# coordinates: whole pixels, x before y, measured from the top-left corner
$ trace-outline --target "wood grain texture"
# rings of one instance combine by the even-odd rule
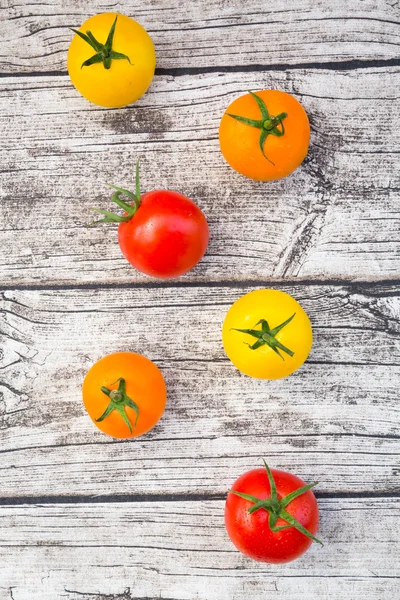
[[[399,179],[400,126],[399,0],[276,0],[273,4],[258,0],[167,1],[161,0],[87,3],[80,0],[0,0],[0,248],[0,565],[0,600],[305,600],[380,600],[397,597],[400,558],[399,535],[400,232]],[[141,155],[143,189],[173,188],[193,198],[205,212],[212,232],[208,253],[194,271],[176,282],[158,283],[134,271],[121,255],[114,228],[87,229],[93,206],[110,208],[107,183],[132,186],[135,161]],[[306,481],[316,481],[324,548],[312,547],[302,559],[282,567],[248,561],[230,545],[223,523],[224,496],[239,474],[260,464],[263,455],[273,466],[296,473]],[[234,173],[224,162],[218,146],[218,122],[228,103],[244,91],[275,87],[296,95],[309,114],[312,132],[309,156],[293,176],[280,182],[254,183]],[[88,104],[73,88],[66,73],[66,55],[73,28],[93,14],[110,10],[130,14],[148,29],[157,48],[158,71],[148,93],[132,107],[108,111]],[[294,294],[311,316],[315,342],[309,359],[300,371],[283,381],[265,382],[242,377],[225,357],[220,338],[221,323],[230,304],[245,291],[270,285]],[[157,428],[135,441],[116,441],[103,435],[92,425],[81,403],[81,383],[89,367],[104,354],[121,350],[142,351],[162,368],[168,387],[168,407]]]
[[[97,12],[118,11],[133,17],[147,29],[156,45],[158,68],[185,68],[234,67],[240,65],[281,65],[316,62],[325,64],[335,61],[370,61],[398,59],[397,47],[400,42],[398,6],[396,2],[369,0],[362,2],[355,0],[332,2],[328,0],[278,0],[272,5],[259,0],[248,0],[244,9],[239,9],[236,0],[217,0],[197,2],[154,0],[145,4],[136,0],[126,0],[122,3],[103,2],[95,8],[82,1],[66,0],[21,3],[14,0],[8,0],[2,10],[2,23],[0,38],[0,70],[7,73],[66,70],[66,54],[72,35],[68,27],[78,27],[89,17]]]
[[[250,287],[172,287],[42,291],[4,291],[1,308],[5,352],[2,360],[1,473],[4,496],[78,495],[154,493],[224,493],[239,473],[256,466],[264,454],[272,464],[295,471],[308,480],[318,480],[322,491],[333,493],[342,491],[398,493],[399,449],[398,388],[400,380],[400,289],[390,286],[329,286],[284,284],[280,287],[296,297],[311,317],[315,343],[306,366],[286,380],[270,382],[243,377],[224,355],[220,335],[221,325],[229,305]],[[169,397],[166,413],[159,425],[147,436],[131,442],[112,441],[94,428],[81,403],[81,383],[89,367],[104,354],[122,350],[139,351],[155,361],[165,374]]]
[[[107,181],[126,187],[133,185],[135,159],[142,155],[142,189],[169,188],[188,194],[202,207],[209,221],[211,236],[209,250],[201,263],[184,279],[201,282],[288,277],[338,277],[365,279],[397,277],[400,272],[400,210],[398,201],[400,128],[384,125],[396,122],[400,110],[399,69],[341,73],[311,70],[278,73],[206,74],[195,77],[157,77],[149,93],[133,107],[111,111],[92,106],[75,92],[67,77],[1,80],[0,118],[4,125],[4,140],[0,243],[9,249],[1,258],[0,271],[3,280],[22,285],[29,283],[134,282],[150,280],[130,267],[120,252],[115,227],[86,228],[95,217],[90,207],[111,207]],[[237,174],[224,162],[218,146],[218,123],[228,103],[249,88],[276,87],[295,94],[309,113],[312,125],[310,153],[302,167],[283,181],[257,184]]]
[[[320,499],[321,521],[319,535],[325,542],[324,548],[314,545],[300,560],[284,565],[267,565],[248,560],[235,549],[226,535],[223,516],[224,501],[148,503],[80,505],[2,506],[2,528],[0,532],[0,578],[4,600],[41,600],[49,597],[66,600],[156,600],[241,600],[250,596],[258,600],[262,598],[303,600],[310,589],[321,599],[339,598],[345,600],[395,597],[399,574],[400,554],[398,545],[400,508],[399,500]],[[23,578],[19,569],[23,564]]]

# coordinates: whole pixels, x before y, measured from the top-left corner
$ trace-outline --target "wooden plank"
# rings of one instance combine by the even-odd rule
[[[301,559],[286,565],[267,565],[248,560],[235,549],[226,535],[223,518],[224,501],[135,503],[27,506],[2,506],[0,537],[0,579],[4,598],[18,600],[38,600],[60,598],[68,600],[142,600],[146,599],[185,600],[241,600],[248,597],[258,600],[266,598],[302,600],[311,588],[320,599],[339,598],[346,600],[381,600],[396,594],[399,573],[400,549],[398,544],[400,507],[399,499],[320,499],[321,523],[319,535],[326,542],[323,548],[314,544]]]
[[[241,10],[235,2],[219,0],[196,2],[158,0],[144,4],[136,0],[125,0],[122,7],[106,0],[95,7],[76,0],[49,0],[38,3],[34,1],[21,3],[14,0],[8,0],[2,10],[2,28],[0,39],[1,71],[9,73],[18,72],[66,70],[66,54],[71,38],[69,27],[78,27],[94,13],[118,10],[135,18],[149,31],[156,48],[159,68],[202,68],[244,65],[281,65],[316,62],[383,60],[398,59],[397,47],[400,41],[398,27],[398,7],[396,2],[351,0],[334,2],[323,0],[316,3],[311,0],[276,0],[273,5],[257,0],[249,0]]]
[[[4,124],[3,183],[0,211],[0,244],[10,250],[1,258],[0,277],[13,284],[99,282],[115,283],[149,281],[130,267],[119,250],[114,227],[88,228],[84,226],[93,220],[92,206],[110,207],[107,181],[128,187],[133,185],[135,159],[141,154],[143,190],[158,188],[176,189],[192,197],[204,211],[210,223],[211,239],[207,254],[197,268],[184,278],[189,281],[254,280],[282,277],[340,277],[362,279],[398,277],[400,265],[399,239],[400,217],[397,195],[400,184],[398,167],[400,99],[395,95],[400,69],[366,70],[361,73],[308,70],[279,73],[216,73],[193,77],[157,77],[151,91],[136,106],[116,111],[104,110],[92,106],[76,94],[66,77],[1,79],[0,118]],[[232,99],[249,88],[276,87],[296,94],[312,118],[312,137],[309,157],[294,175],[280,182],[256,183],[241,177],[226,165],[219,150],[217,135],[220,116]]]
[[[224,493],[238,474],[259,464],[261,455],[282,469],[294,470],[307,481],[319,480],[321,491],[393,492],[397,489],[399,444],[398,391],[400,375],[399,315],[400,307],[399,289],[395,286],[361,285],[292,285],[282,283],[281,288],[294,295],[309,314],[314,328],[314,346],[305,367],[284,381],[266,382],[241,376],[225,357],[220,338],[221,323],[230,304],[252,286],[106,288],[83,290],[10,290],[2,293],[2,331],[5,351],[2,360],[1,475],[3,496],[94,495],[149,493]],[[157,428],[148,435],[133,442],[113,441],[94,428],[81,403],[81,383],[89,367],[104,354],[124,350],[138,351],[154,359],[165,375],[169,397],[166,413]]]
[[[280,0],[269,6],[261,0],[250,0],[240,12],[237,2],[219,0],[203,3],[127,0],[122,7],[103,0],[93,8],[79,0],[7,1],[0,6],[0,123],[2,134],[0,209],[0,246],[7,249],[0,261],[0,471],[0,600],[184,600],[303,599],[311,594],[319,599],[374,600],[396,597],[399,576],[399,436],[400,331],[398,164],[400,146],[399,119],[398,2],[391,0],[341,1]],[[207,214],[212,234],[209,251],[202,263],[178,284],[157,285],[131,269],[120,254],[114,230],[86,229],[92,206],[108,207],[106,182],[132,185],[136,156],[143,156],[142,187],[177,189],[192,197]],[[238,474],[259,465],[263,455],[271,465],[297,473],[307,481],[319,480],[322,549],[315,546],[299,561],[283,567],[248,562],[229,542],[223,524],[223,498]],[[90,105],[75,92],[66,75],[65,59],[72,27],[99,10],[122,10],[146,25],[158,49],[158,73],[148,94],[132,107],[110,112]],[[218,123],[225,106],[240,93],[261,87],[280,88],[297,95],[311,117],[312,139],[309,157],[294,176],[282,182],[259,184],[244,180],[225,165],[218,148]],[[269,282],[295,295],[311,315],[315,337],[311,358],[298,373],[284,381],[264,382],[242,377],[224,357],[219,330],[227,308],[240,294]],[[96,431],[82,407],[80,386],[88,367],[106,353],[125,349],[142,352],[157,362],[166,377],[169,396],[166,413],[157,428],[139,441],[115,441]],[[345,278],[368,283],[338,283]]]

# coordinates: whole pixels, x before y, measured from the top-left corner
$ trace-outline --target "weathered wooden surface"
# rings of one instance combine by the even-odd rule
[[[359,279],[386,278],[399,275],[400,253],[400,209],[398,200],[400,129],[383,125],[395,122],[400,111],[400,102],[395,84],[400,85],[399,68],[392,68],[383,73],[372,69],[361,73],[323,71],[287,71],[283,73],[208,74],[201,76],[157,77],[150,92],[133,107],[117,111],[103,110],[92,106],[75,92],[67,77],[24,79],[3,79],[0,84],[3,93],[0,108],[5,129],[4,178],[0,238],[2,244],[10,249],[1,259],[0,274],[17,285],[32,282],[135,282],[149,279],[132,269],[120,252],[115,227],[85,228],[95,217],[92,206],[111,207],[108,182],[132,188],[136,158],[142,155],[142,189],[175,188],[193,198],[206,213],[211,229],[211,242],[204,260],[185,279],[190,280],[258,279],[268,277],[342,277]],[[310,114],[313,129],[310,154],[303,166],[291,177],[268,185],[253,182],[233,172],[223,159],[218,144],[218,122],[230,100],[250,87],[279,87],[297,95]]]
[[[307,480],[321,480],[321,491],[396,491],[398,478],[398,391],[400,380],[400,296],[391,286],[362,285],[354,286],[280,285],[297,298],[311,317],[315,341],[309,360],[299,372],[284,381],[265,382],[241,376],[225,356],[221,341],[221,323],[230,304],[251,287],[175,287],[42,291],[4,291],[2,324],[9,352],[3,357],[2,456],[0,471],[5,496],[68,494],[226,492],[238,472],[250,469],[263,453],[283,468],[293,468]],[[164,418],[151,434],[134,442],[110,442],[91,425],[81,402],[81,386],[85,373],[96,360],[107,353],[124,349],[144,353],[159,365],[167,380],[169,399]]]
[[[0,36],[0,69],[5,72],[22,72],[67,70],[65,57],[72,35],[67,27],[78,27],[89,17],[97,12],[118,11],[133,17],[148,30],[154,41],[157,51],[158,67],[172,69],[193,68],[197,69],[224,66],[235,68],[245,65],[283,65],[316,62],[326,64],[343,61],[388,61],[398,58],[399,30],[399,6],[397,0],[349,0],[342,2],[303,0],[297,1],[277,0],[271,5],[262,0],[250,0],[240,7],[235,0],[220,0],[189,2],[178,0],[171,2],[129,0],[119,3],[103,1],[95,5],[80,1],[49,0],[38,3],[34,1],[21,3],[14,0],[6,0],[5,13]]]
[[[0,579],[4,598],[18,600],[40,600],[51,592],[54,598],[70,600],[126,600],[156,598],[219,600],[223,598],[238,600],[249,597],[290,598],[302,600],[311,588],[318,598],[352,600],[368,598],[386,598],[396,594],[399,574],[400,552],[398,544],[400,513],[399,500],[373,499],[320,499],[321,521],[319,536],[326,541],[324,548],[313,546],[305,558],[289,565],[264,565],[247,560],[234,549],[226,535],[223,518],[223,501],[130,503],[66,505],[4,506],[0,539]],[[18,568],[11,570],[6,565],[24,565],[22,578]]]
[[[400,114],[398,57],[400,9],[399,0],[278,0],[271,5],[261,0],[193,2],[159,0],[87,3],[80,0],[30,1],[3,0],[0,4],[0,295],[0,600],[262,600],[344,599],[381,600],[395,597],[399,584],[399,543],[400,225],[399,190]],[[186,277],[163,285],[134,271],[121,255],[114,228],[87,229],[92,206],[110,207],[107,182],[130,187],[137,157],[142,156],[142,188],[174,188],[192,197],[206,213],[211,231],[210,247],[202,262]],[[261,565],[247,560],[229,543],[222,520],[225,494],[238,475],[258,465],[263,455],[274,466],[296,473],[308,482],[316,480],[324,548],[312,547],[302,559],[286,566]],[[116,111],[92,106],[73,89],[66,72],[66,53],[73,28],[92,14],[109,10],[128,13],[148,28],[157,48],[158,70],[149,92],[133,106]],[[223,110],[238,94],[262,88],[278,88],[294,94],[308,111],[312,132],[309,157],[291,178],[266,184],[247,181],[226,166],[218,148],[218,125]],[[236,371],[223,352],[220,330],[227,308],[244,292],[269,285],[293,293],[310,315],[314,332],[314,348],[302,369],[284,381],[265,382],[246,378]],[[135,441],[116,441],[101,435],[87,418],[81,400],[81,383],[88,368],[104,354],[121,350],[142,351],[163,370],[168,386],[168,407],[157,428]]]

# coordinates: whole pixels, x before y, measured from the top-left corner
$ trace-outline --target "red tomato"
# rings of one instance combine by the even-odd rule
[[[97,209],[93,209],[104,215],[103,219],[94,223],[119,223],[118,238],[121,250],[127,260],[140,271],[154,277],[165,279],[177,277],[189,271],[200,261],[207,248],[209,237],[208,224],[203,213],[191,199],[177,192],[161,190],[140,194],[138,163],[136,169],[136,189],[135,194],[124,189],[113,186],[117,190],[113,195],[112,200],[125,211],[124,216]],[[127,196],[134,201],[132,205],[121,199],[121,195]]]
[[[179,193],[170,191],[156,190],[142,195],[139,209],[132,219],[119,225],[118,238],[121,250],[127,260],[140,271],[152,276],[162,278],[171,278],[180,276],[194,267],[203,256],[207,248],[209,236],[206,218],[200,209],[187,197]]]
[[[310,490],[315,484],[305,485],[301,479],[289,473],[273,469],[271,470],[265,465],[265,469],[261,468],[248,471],[236,480],[231,491],[228,495],[225,508],[225,523],[228,534],[234,545],[246,556],[258,561],[272,563],[283,563],[292,561],[304,553],[314,541],[321,543],[314,537],[318,530],[319,514],[316,498]]]

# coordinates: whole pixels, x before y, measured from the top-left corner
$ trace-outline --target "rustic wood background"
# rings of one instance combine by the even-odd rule
[[[0,530],[0,600],[212,600],[395,599],[400,584],[399,403],[400,363],[400,183],[399,4],[398,0],[197,0],[128,0],[124,2],[69,0],[0,0],[1,233]],[[143,189],[172,188],[191,196],[207,214],[211,232],[210,247],[203,261],[187,276],[163,285],[134,271],[121,255],[113,227],[87,229],[92,206],[110,206],[107,182],[128,187],[133,184],[135,161],[141,155]],[[323,548],[314,546],[299,560],[283,567],[250,562],[233,548],[224,530],[223,509],[227,489],[241,472],[258,466],[263,455],[272,466],[292,471],[308,481],[318,480]],[[218,149],[218,123],[225,108],[240,92],[275,87],[295,94],[310,115],[312,134],[309,156],[296,174],[280,182],[256,183],[242,178],[226,165]],[[75,91],[66,72],[66,55],[73,28],[93,14],[110,10],[124,12],[148,29],[157,49],[158,67],[150,91],[134,105],[117,111],[92,106]],[[284,381],[265,382],[242,377],[225,358],[219,330],[228,306],[244,292],[269,285],[293,293],[311,316],[316,341],[309,359],[301,370]],[[81,404],[81,383],[88,368],[104,354],[122,350],[140,351],[158,363],[167,380],[169,399],[164,418],[150,434],[135,441],[113,441],[94,429]]]

